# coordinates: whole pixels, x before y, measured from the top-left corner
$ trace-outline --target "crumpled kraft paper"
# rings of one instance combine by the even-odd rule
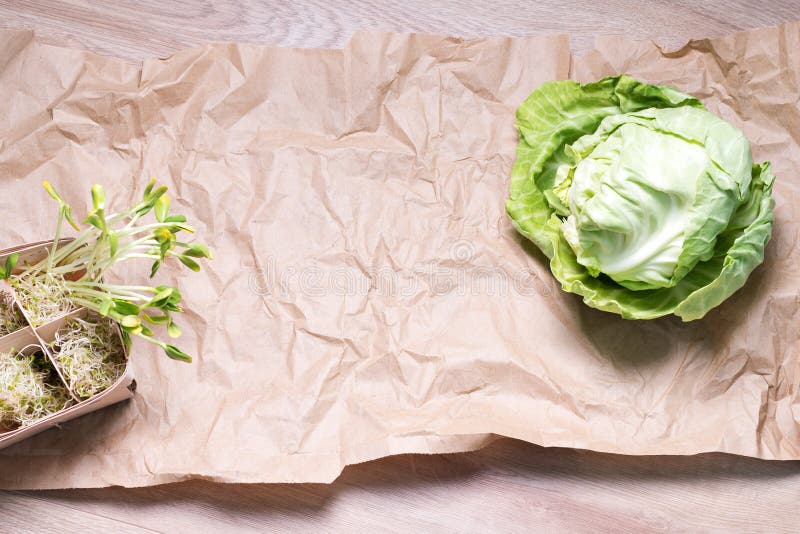
[[[532,89],[547,80],[568,77],[571,63],[567,37],[469,40],[413,35],[358,33],[344,50],[296,50],[217,44],[136,66],[80,51],[43,45],[29,32],[0,32],[0,204],[8,222],[0,246],[50,237],[56,214],[38,182],[49,178],[75,207],[86,204],[89,184],[99,182],[128,202],[152,174],[169,185],[176,210],[185,213],[217,257],[199,274],[164,268],[164,282],[179,285],[186,301],[181,346],[198,357],[190,366],[171,361],[143,342],[134,344],[132,367],[139,386],[134,399],[0,451],[0,488],[41,488],[155,484],[199,477],[226,482],[324,482],[333,480],[345,465],[396,453],[470,450],[502,434],[541,444],[632,454],[687,454],[715,450],[776,459],[800,458],[799,209],[798,101],[800,24],[692,43],[677,51],[660,50],[654,44],[604,38],[592,54],[572,60],[580,80],[626,71],[651,82],[670,83],[695,94],[750,135],[757,159],[772,159],[776,173],[777,225],[766,259],[742,291],[701,321],[685,324],[674,318],[635,323],[585,307],[576,296],[560,292],[540,254],[514,231],[503,210],[517,139],[512,113]],[[115,275],[130,282],[147,275],[146,266],[133,266]]]

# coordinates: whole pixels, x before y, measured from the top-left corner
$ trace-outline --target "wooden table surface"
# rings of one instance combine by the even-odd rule
[[[480,452],[437,456],[398,456],[349,467],[333,485],[220,485],[199,481],[138,489],[110,489],[31,492],[0,492],[0,531],[166,531],[209,532],[259,530],[382,532],[454,531],[458,532],[579,531],[671,531],[800,532],[800,462],[771,462],[720,454],[685,457],[627,457],[563,449],[548,449],[504,438]],[[770,0],[754,3],[721,1],[551,0],[524,2],[462,0],[450,2],[361,0],[237,1],[118,0],[113,2],[0,0],[0,27],[36,29],[40,37],[135,61],[147,56],[166,56],[181,48],[216,41],[236,41],[300,47],[339,47],[359,28],[475,36],[490,35],[524,35],[570,32],[574,50],[587,50],[596,34],[618,34],[673,44],[689,38],[710,36],[800,19],[800,0]]]

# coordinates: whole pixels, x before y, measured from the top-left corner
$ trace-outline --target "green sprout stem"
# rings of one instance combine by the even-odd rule
[[[63,214],[58,217],[57,223],[56,230],[52,247],[50,254],[47,257],[47,271],[51,270],[53,266],[53,257],[58,247],[58,242],[60,239],[61,232],[63,219]]]
[[[23,269],[12,282],[19,291],[24,309],[35,308],[37,312],[32,320],[39,324],[69,310],[71,306],[83,306],[119,322],[127,340],[136,335],[161,347],[170,358],[189,361],[190,357],[175,347],[157,340],[143,323],[164,324],[170,337],[177,337],[181,330],[172,322],[171,313],[183,311],[179,305],[181,297],[177,289],[167,286],[122,286],[103,283],[102,278],[116,265],[134,258],[152,261],[151,278],[167,258],[176,258],[192,270],[200,269],[196,259],[213,257],[210,251],[203,243],[179,241],[176,236],[181,232],[193,233],[184,216],[169,214],[170,201],[164,186],[156,187],[152,179],[146,187],[141,200],[128,209],[106,215],[105,194],[101,186],[92,186],[93,209],[88,213],[83,229],[72,218],[70,207],[48,182],[44,184],[48,194],[59,203],[59,213],[53,245],[47,257]],[[69,243],[59,243],[65,219],[80,232]],[[150,212],[154,213],[156,222],[139,223]]]

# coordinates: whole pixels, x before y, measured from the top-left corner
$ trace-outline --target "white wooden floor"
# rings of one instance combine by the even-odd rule
[[[0,532],[127,531],[211,532],[228,531],[442,531],[475,532],[528,531],[642,532],[651,530],[751,532],[800,532],[800,462],[770,462],[719,454],[690,457],[627,457],[541,447],[505,439],[480,452],[440,456],[398,456],[351,467],[332,485],[218,485],[200,481],[149,488],[23,492],[0,492]],[[41,37],[136,61],[148,56],[166,56],[180,48],[213,41],[242,41],[286,46],[319,47],[342,46],[354,30],[365,28],[472,36],[485,35],[523,35],[570,32],[574,50],[587,49],[595,34],[622,34],[632,38],[652,38],[670,44],[692,37],[704,37],[800,19],[800,0],[766,0],[761,2],[612,0],[608,2],[573,0],[522,2],[463,0],[451,2],[358,0],[234,1],[121,0],[113,2],[0,0],[0,27],[36,29]]]

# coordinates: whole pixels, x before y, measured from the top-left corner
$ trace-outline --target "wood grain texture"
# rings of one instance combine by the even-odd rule
[[[518,36],[570,32],[575,50],[589,49],[596,34],[615,34],[637,39],[652,38],[664,43],[674,43],[697,37],[713,37],[738,30],[771,25],[800,18],[800,2],[787,0],[759,2],[712,0],[697,2],[690,0],[617,0],[603,1],[581,0],[500,1],[462,0],[448,2],[364,0],[302,0],[293,2],[245,0],[119,0],[112,2],[88,2],[84,0],[0,0],[0,27],[33,28],[43,37],[60,42],[67,40],[104,54],[135,60],[150,56],[167,56],[182,48],[213,42],[246,42],[295,47],[341,47],[357,29],[374,29],[456,35],[462,37],[485,36]]]
[[[400,456],[349,467],[333,485],[220,485],[199,481],[149,488],[0,493],[0,532],[120,531],[218,532],[223,531],[482,532],[559,531],[592,532],[694,531],[791,532],[800,529],[800,462],[771,462],[719,454],[690,457],[627,457],[561,449],[547,449],[506,438],[479,452],[439,456]],[[182,48],[211,42],[232,41],[303,47],[340,47],[359,28],[474,36],[491,35],[525,35],[570,32],[574,50],[588,49],[595,34],[623,34],[631,38],[651,38],[666,44],[800,19],[800,2],[786,0],[762,2],[613,0],[606,2],[575,0],[528,2],[453,1],[449,3],[316,0],[294,2],[133,0],[100,3],[72,0],[57,2],[0,0],[0,27],[35,29],[41,38],[135,61],[152,55],[165,57]]]
[[[123,528],[137,527],[166,532],[279,531],[410,532],[520,532],[535,528],[542,531],[599,532],[692,531],[765,532],[793,532],[800,523],[800,462],[772,462],[721,454],[686,457],[627,457],[563,449],[548,449],[505,438],[479,452],[436,456],[402,455],[347,468],[335,484],[220,485],[199,481],[137,489],[109,489],[5,493],[2,508],[6,526],[11,509],[11,531],[37,529],[48,522],[69,526],[84,520],[92,529],[113,518]]]

